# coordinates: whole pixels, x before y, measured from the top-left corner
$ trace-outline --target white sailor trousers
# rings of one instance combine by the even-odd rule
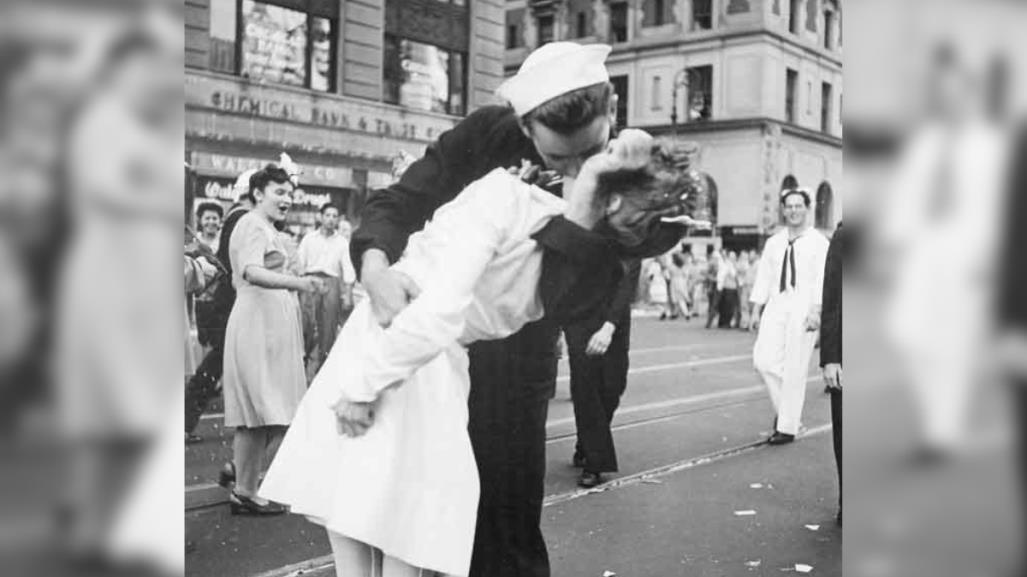
[[[809,311],[809,299],[792,290],[772,295],[767,303],[762,316],[753,352],[754,367],[767,389],[777,417],[777,431],[794,435],[798,434],[805,397],[808,369],[818,332],[805,331],[805,321]]]

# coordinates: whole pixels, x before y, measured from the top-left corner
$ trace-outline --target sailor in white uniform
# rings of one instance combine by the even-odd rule
[[[801,189],[789,189],[782,192],[781,201],[786,227],[767,240],[758,266],[756,280],[750,299],[755,306],[754,318],[758,319],[759,330],[753,353],[754,366],[767,389],[776,413],[775,430],[769,440],[770,444],[783,444],[793,441],[799,429],[804,402],[808,369],[820,324],[823,281],[828,239],[808,224],[808,216],[811,200],[808,192]]]

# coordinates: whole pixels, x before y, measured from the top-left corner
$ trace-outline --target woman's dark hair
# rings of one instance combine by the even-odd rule
[[[562,135],[570,134],[592,123],[595,119],[609,114],[611,99],[614,93],[612,83],[604,82],[576,90],[551,99],[524,115],[523,120],[530,130],[532,122],[537,122]]]
[[[203,215],[208,212],[214,212],[220,218],[224,218],[224,210],[220,204],[215,202],[202,202],[196,210],[196,217],[198,221],[202,219]]]
[[[641,169],[612,172],[600,175],[597,184],[596,201],[605,203],[612,194],[617,193],[627,202],[643,211],[668,216],[693,213],[699,185],[691,168],[691,158],[695,152],[694,147],[657,140],[653,146],[649,163]]]
[[[285,170],[274,164],[268,164],[262,169],[251,175],[249,182],[250,193],[258,190],[263,191],[269,183],[273,182],[279,184],[291,183],[290,176]]]
[[[680,253],[675,252],[671,256],[673,262],[676,267],[683,267],[685,264],[684,256]]]

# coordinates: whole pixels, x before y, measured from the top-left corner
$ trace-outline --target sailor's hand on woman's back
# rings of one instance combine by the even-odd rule
[[[420,294],[420,287],[408,276],[391,268],[385,253],[376,249],[370,249],[364,253],[362,265],[361,283],[370,298],[372,309],[376,319],[381,326],[388,327],[396,316],[414,299]]]

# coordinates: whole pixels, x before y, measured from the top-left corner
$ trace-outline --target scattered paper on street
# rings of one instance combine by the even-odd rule
[[[756,510],[740,510],[733,513],[737,516],[751,516],[756,514]]]
[[[812,566],[804,564],[796,564],[794,569],[798,572],[803,573],[809,573],[813,570]]]
[[[820,525],[816,524],[809,524],[805,525],[806,528],[812,531],[818,531],[820,527]]]

